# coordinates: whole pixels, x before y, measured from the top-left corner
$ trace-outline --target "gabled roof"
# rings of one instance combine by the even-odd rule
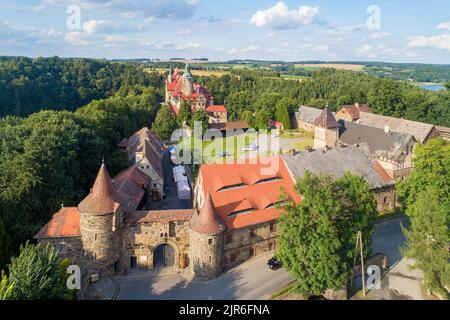
[[[228,111],[225,105],[211,105],[206,108],[206,112],[228,112]]]
[[[213,235],[219,234],[220,232],[224,231],[224,226],[220,222],[218,217],[216,213],[214,205],[211,199],[211,196],[208,192],[205,202],[199,212],[194,212],[190,221],[190,225],[191,229],[200,234]]]
[[[114,186],[117,190],[117,191],[121,196],[123,203],[124,208],[128,210],[136,209],[142,201],[145,195],[147,189],[151,180],[148,176],[138,169],[138,165],[134,165],[115,176],[113,180]]]
[[[211,129],[215,129],[223,131],[228,130],[232,130],[241,129],[246,130],[250,128],[249,124],[245,121],[241,120],[239,121],[235,121],[223,123],[213,123],[209,124],[209,128]]]
[[[322,111],[322,110],[319,109],[306,106],[301,106],[296,114],[296,118],[305,122],[313,124],[312,123],[318,118]]]
[[[79,211],[84,214],[101,215],[115,212],[121,203],[121,198],[115,189],[113,185],[105,164],[103,163],[100,169],[96,179],[90,193],[78,206]]]
[[[347,172],[360,177],[367,181],[371,190],[394,185],[394,182],[376,161],[372,160],[367,144],[362,144],[358,146],[337,147],[326,151],[321,150],[309,151],[303,151],[299,152],[294,155],[290,154],[282,155],[295,181],[296,180],[303,177],[307,170],[315,174],[328,174],[335,178],[340,178]]]
[[[340,120],[340,133],[339,140],[346,144],[351,145],[363,143],[367,143],[372,154],[379,155],[395,161],[399,160],[404,154],[407,145],[412,139],[415,140],[413,136],[409,134],[405,134],[391,131],[387,132],[383,129],[346,121]]]
[[[352,121],[358,120],[360,117],[360,112],[363,112],[372,113],[372,112],[368,105],[364,104],[355,103],[354,105],[344,105],[342,106],[340,111],[338,112],[345,111],[352,119]]]
[[[161,210],[139,211],[132,211],[128,212],[124,218],[125,223],[146,223],[159,222],[166,223],[174,221],[189,221],[193,214],[193,209],[183,209],[181,210]]]
[[[433,125],[424,123],[391,117],[379,115],[371,113],[364,112],[360,112],[359,123],[364,125],[378,128],[383,129],[387,126],[393,131],[399,132],[405,134],[409,134],[414,136],[419,143],[424,143],[434,129]]]
[[[54,214],[50,221],[33,237],[36,239],[58,238],[73,237],[81,237],[80,226],[80,213],[77,207],[62,207],[58,212]]]
[[[317,126],[324,128],[330,129],[334,129],[339,127],[339,125],[335,118],[333,114],[328,108],[329,107],[325,107],[324,109],[314,122],[314,125]]]

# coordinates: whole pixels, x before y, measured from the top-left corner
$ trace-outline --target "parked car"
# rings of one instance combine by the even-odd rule
[[[270,269],[275,270],[277,270],[281,268],[282,266],[282,264],[275,256],[271,258],[267,263]]]
[[[244,151],[254,151],[258,150],[259,146],[254,144],[250,144],[243,148]]]

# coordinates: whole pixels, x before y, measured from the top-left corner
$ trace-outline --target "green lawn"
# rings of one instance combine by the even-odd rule
[[[296,142],[292,143],[294,149],[301,151],[299,150],[303,150],[309,147],[313,147],[314,145],[314,140],[312,139],[306,139]]]

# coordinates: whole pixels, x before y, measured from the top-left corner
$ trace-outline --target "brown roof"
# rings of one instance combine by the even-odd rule
[[[194,212],[191,219],[190,225],[192,230],[200,234],[215,235],[223,231],[224,227],[219,221],[215,211],[214,205],[211,198],[211,195],[208,193],[205,203],[201,209],[198,213]]]
[[[144,127],[131,136],[128,141],[128,152],[130,161],[136,161],[136,153],[143,153],[143,155],[148,161],[159,176],[162,178],[164,177],[161,154],[162,150],[162,143],[148,128]]]
[[[80,213],[77,207],[67,207],[69,208],[62,207],[58,212],[54,214],[52,218],[34,237],[36,239],[56,238],[73,237],[81,237],[80,226]]]
[[[129,168],[123,171],[113,178],[114,186],[120,195],[122,200],[122,204],[127,210],[132,209],[137,209],[142,200],[145,195],[147,189],[151,180],[146,174],[139,170],[138,165],[134,165]]]
[[[335,118],[333,114],[328,108],[326,106],[319,116],[314,122],[314,125],[317,126],[324,128],[331,129],[340,127],[339,126],[339,125]]]
[[[377,160],[376,162],[375,160],[374,164],[374,168],[377,174],[382,178],[384,182],[388,183],[392,183],[394,182],[393,180],[386,171]]]
[[[128,212],[124,219],[126,223],[144,223],[161,222],[165,223],[173,221],[189,221],[191,218],[193,213],[193,209],[186,209],[184,210],[162,210],[140,211],[132,211]]]
[[[116,191],[113,185],[106,167],[103,163],[100,169],[92,189],[90,193],[78,206],[79,211],[84,214],[101,215],[115,212],[120,205],[121,199],[119,195]]]
[[[249,124],[245,121],[233,121],[235,122],[219,123],[213,123],[209,125],[209,128],[214,129],[223,130],[242,129],[248,129],[250,128]]]
[[[228,111],[225,105],[211,105],[206,108],[206,112],[210,113],[211,112],[221,112],[225,113],[228,112]]]

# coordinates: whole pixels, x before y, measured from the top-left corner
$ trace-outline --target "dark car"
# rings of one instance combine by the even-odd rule
[[[277,270],[281,268],[282,267],[282,263],[274,256],[274,257],[270,259],[267,263],[270,269],[275,270]]]

